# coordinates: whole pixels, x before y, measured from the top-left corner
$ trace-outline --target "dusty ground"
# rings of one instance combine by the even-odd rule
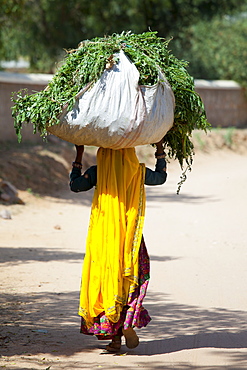
[[[7,209],[11,215],[11,219],[0,218],[0,278],[1,326],[0,339],[1,349],[0,368],[15,369],[123,369],[234,370],[247,368],[247,297],[246,292],[247,270],[246,186],[247,180],[247,130],[216,130],[209,135],[195,133],[196,154],[192,170],[178,197],[176,191],[181,169],[174,162],[170,163],[167,183],[160,187],[147,187],[147,207],[144,233],[151,258],[151,281],[145,305],[153,319],[148,328],[138,331],[142,342],[136,350],[128,350],[124,345],[120,355],[104,354],[104,343],[80,334],[77,312],[80,278],[92,193],[74,194],[68,190],[68,174],[74,154],[73,146],[59,143],[33,146],[6,144],[0,146],[0,177],[9,181],[18,188],[20,197],[26,205],[0,203],[0,212]],[[138,151],[140,158],[153,167],[153,148],[145,147]],[[85,167],[95,162],[94,148],[87,148]]]

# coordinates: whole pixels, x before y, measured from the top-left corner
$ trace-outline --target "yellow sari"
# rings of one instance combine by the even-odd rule
[[[119,319],[123,306],[127,304],[129,293],[133,292],[138,283],[138,254],[141,241],[145,209],[145,193],[144,188],[145,166],[138,161],[134,148],[116,150],[100,148],[97,154],[97,183],[93,200],[86,246],[86,254],[84,259],[80,297],[79,315],[84,318],[87,328],[92,325],[95,317],[104,312],[111,322],[116,323]]]

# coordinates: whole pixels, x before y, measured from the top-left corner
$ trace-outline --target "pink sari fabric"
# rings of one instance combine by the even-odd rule
[[[103,313],[95,318],[94,324],[89,328],[86,327],[85,323],[83,318],[81,318],[81,333],[89,335],[96,335],[100,339],[110,339],[118,334],[119,329],[122,327],[126,329],[130,327],[135,327],[139,328],[147,326],[147,325],[151,320],[147,310],[142,305],[147,291],[150,275],[150,263],[148,254],[145,243],[143,237],[142,239],[139,251],[139,284],[133,293],[129,294],[128,301],[128,305],[126,305],[121,313],[119,321],[116,323],[112,323]]]

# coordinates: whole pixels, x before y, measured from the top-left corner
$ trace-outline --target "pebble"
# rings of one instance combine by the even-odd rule
[[[9,211],[6,209],[2,210],[0,213],[0,217],[4,219],[12,219],[10,211]]]

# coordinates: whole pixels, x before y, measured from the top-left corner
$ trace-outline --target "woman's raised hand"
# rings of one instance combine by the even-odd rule
[[[84,150],[84,145],[75,145],[77,153],[80,152],[82,152],[83,154]]]
[[[159,153],[159,154],[164,152],[163,143],[163,137],[159,142],[155,143],[156,147],[156,152]]]
[[[75,145],[76,151],[76,155],[75,162],[80,163],[82,162],[82,158],[84,151],[84,145]]]

